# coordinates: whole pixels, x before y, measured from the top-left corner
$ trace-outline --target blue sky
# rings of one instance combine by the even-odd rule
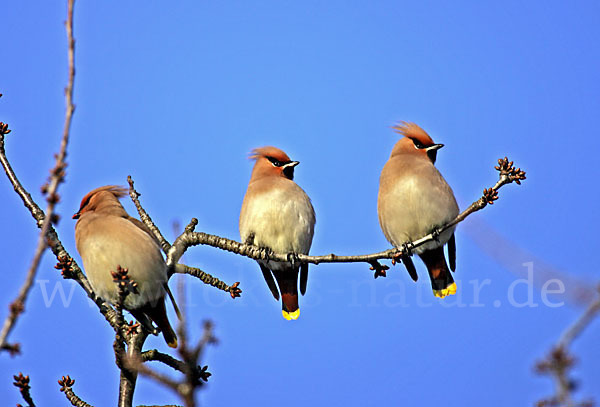
[[[599,220],[596,188],[598,139],[597,116],[600,109],[600,7],[595,1],[403,2],[385,1],[281,1],[77,2],[75,16],[76,55],[75,112],[68,158],[67,183],[61,186],[59,236],[76,260],[73,214],[85,192],[104,184],[124,184],[131,174],[147,211],[171,240],[173,222],[199,218],[198,230],[238,239],[237,219],[253,163],[246,159],[252,147],[276,145],[300,162],[295,179],[311,198],[318,216],[312,254],[354,254],[378,251],[390,247],[377,225],[376,203],[379,174],[398,136],[389,128],[398,120],[415,121],[444,146],[436,161],[463,209],[496,181],[495,160],[506,154],[529,173],[526,183],[502,188],[499,202],[470,218],[456,229],[458,295],[441,301],[432,296],[423,264],[416,260],[420,280],[415,285],[402,267],[393,268],[386,279],[374,279],[364,263],[311,266],[307,295],[301,299],[302,317],[294,324],[282,319],[279,305],[272,299],[255,262],[210,248],[191,248],[184,260],[229,282],[241,281],[243,296],[237,300],[186,277],[191,328],[198,335],[202,319],[213,319],[220,344],[207,350],[204,361],[213,375],[198,399],[205,405],[222,405],[232,397],[247,405],[382,405],[527,405],[552,392],[550,381],[532,374],[532,366],[583,309],[570,295],[580,285],[590,290],[599,280],[594,264]],[[8,155],[20,179],[38,201],[62,132],[66,75],[65,5],[61,2],[3,4],[0,118],[13,130],[6,140]],[[9,382],[19,370],[32,377],[33,396],[49,405],[62,399],[55,381],[64,373],[76,378],[75,391],[92,405],[115,404],[119,377],[112,356],[112,331],[80,290],[56,274],[54,257],[46,254],[24,316],[10,338],[22,343],[23,355],[12,359],[2,355],[0,397],[10,403],[21,402]],[[5,177],[0,177],[0,235],[3,309],[16,292],[34,253],[38,230]],[[580,395],[600,398],[597,337],[600,322],[595,321],[572,348],[580,360],[574,374],[582,383]],[[136,392],[136,404],[174,403],[171,392],[142,379]],[[549,294],[544,303],[540,287],[558,274],[564,283],[567,295]],[[54,289],[62,290],[70,301],[48,299]],[[166,350],[161,338],[150,338],[148,346]],[[526,277],[530,261],[533,284],[517,281]]]

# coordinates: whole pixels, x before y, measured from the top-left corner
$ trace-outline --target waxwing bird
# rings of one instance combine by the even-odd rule
[[[402,122],[393,128],[404,137],[397,142],[381,173],[378,200],[378,215],[381,228],[388,241],[396,247],[402,247],[405,243],[414,241],[430,233],[437,228],[452,221],[460,212],[451,188],[434,165],[438,151],[444,144],[436,144],[426,132],[414,123]],[[455,271],[456,259],[456,252],[454,234],[454,226],[440,234],[438,239],[418,247],[413,250],[425,263],[431,280],[434,295],[441,298],[456,293],[456,285],[450,272],[444,256],[443,247],[448,242],[448,253],[451,271]],[[409,256],[404,256],[402,260],[413,280],[417,280],[416,270]]]
[[[130,217],[118,200],[127,194],[127,189],[117,186],[103,186],[90,192],[82,199],[79,211],[72,217],[78,220],[75,227],[76,246],[83,262],[85,272],[96,294],[114,305],[118,300],[118,290],[111,274],[118,266],[128,269],[128,277],[137,284],[137,293],[129,293],[125,298],[123,306],[140,322],[147,327],[152,327],[152,320],[162,332],[165,340],[170,347],[177,348],[177,337],[167,318],[165,303],[165,294],[169,294],[178,315],[178,309],[168,288],[166,266],[158,242],[146,226],[137,219]]]
[[[293,181],[294,169],[300,162],[290,160],[287,154],[278,148],[271,146],[254,149],[250,158],[256,160],[240,214],[239,226],[242,242],[268,248],[277,253],[308,254],[312,242],[315,220],[315,214],[310,200],[306,193]],[[281,291],[282,311],[285,320],[296,320],[300,313],[298,302],[298,277],[300,273],[300,293],[305,294],[308,275],[308,264],[297,265],[292,262],[258,261],[266,282],[274,298],[278,300]]]

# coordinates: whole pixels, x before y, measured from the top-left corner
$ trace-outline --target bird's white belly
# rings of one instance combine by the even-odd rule
[[[264,193],[252,200],[249,204],[240,225],[240,232],[242,241],[246,241],[253,234],[255,246],[268,247],[277,253],[293,253],[308,254],[312,241],[314,222],[313,210],[308,197],[304,199],[287,199],[285,195],[276,191],[270,191]]]

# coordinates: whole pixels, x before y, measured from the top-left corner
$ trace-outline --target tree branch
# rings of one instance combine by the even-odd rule
[[[240,282],[236,282],[230,286],[210,274],[199,269],[182,264],[177,264],[167,270],[169,279],[174,273],[190,275],[199,279],[206,284],[210,285],[228,293],[235,299],[241,295],[242,291],[239,287]],[[134,182],[130,174],[127,178],[129,186],[129,194],[137,210],[141,220],[155,236],[166,255],[171,248],[171,245],[164,237],[160,230],[152,220],[141,204],[138,198],[142,195],[134,188]],[[187,230],[192,230],[188,224]]]
[[[134,186],[134,182],[130,174],[127,178],[129,186],[129,193],[130,197],[135,205],[139,215],[142,222],[147,226],[157,239],[164,252],[167,253],[171,246],[171,245],[162,234],[159,229],[154,223],[151,218],[148,214],[144,209],[138,199],[141,194],[135,190]]]
[[[67,375],[62,377],[57,383],[61,386],[59,391],[64,392],[65,396],[72,406],[79,407],[93,407],[93,406],[80,399],[74,392],[72,388],[76,380],[69,378],[71,377]]]
[[[592,302],[580,317],[562,334],[557,346],[565,348],[570,346],[574,339],[576,339],[582,332],[592,321],[600,312],[600,295],[596,300]],[[599,289],[600,292],[600,286]]]
[[[219,289],[220,290],[230,293],[232,298],[240,297],[242,291],[239,287],[240,282],[236,282],[230,286],[224,282],[213,276],[197,268],[192,267],[179,263],[175,267],[174,273],[181,274],[186,274],[190,275],[199,279],[204,283],[210,285]]]
[[[43,254],[47,246],[47,235],[52,223],[56,223],[59,218],[55,213],[55,208],[60,199],[57,193],[58,187],[64,180],[65,175],[67,148],[69,140],[72,117],[75,108],[73,104],[74,64],[73,12],[74,0],[68,0],[68,6],[66,28],[68,43],[68,82],[65,91],[66,113],[59,153],[55,156],[56,160],[54,168],[50,171],[51,175],[48,183],[42,186],[42,191],[47,197],[47,204],[46,215],[38,220],[38,227],[41,220],[41,230],[33,260],[26,277],[17,297],[11,305],[9,314],[0,333],[0,349],[5,349],[7,337],[12,330],[19,316],[24,310],[28,294],[33,284]],[[6,169],[3,144],[5,134],[9,133],[7,126],[3,125],[4,129],[1,136],[1,146],[2,164]],[[31,197],[28,193],[24,201],[26,206],[33,207]],[[16,176],[14,180],[9,176],[15,187]]]
[[[71,279],[78,283],[83,289],[91,300],[97,305],[100,311],[105,318],[114,329],[118,329],[117,314],[111,306],[96,295],[85,275],[79,266],[66,250],[62,244],[56,231],[49,222],[48,224],[48,230],[46,234],[47,243],[58,261],[55,268],[60,269],[63,277],[67,279]],[[9,132],[7,126],[0,122],[0,161],[15,191],[21,198],[25,206],[30,212],[39,227],[43,225],[46,218],[44,211],[36,204],[29,193],[23,186],[18,179],[7,158],[5,150],[4,137]],[[7,345],[5,343],[1,348],[6,349]]]
[[[216,343],[212,330],[213,324],[205,321],[203,335],[195,347],[189,347],[187,334],[186,309],[184,305],[181,309],[181,319],[177,328],[178,344],[178,352],[182,361],[154,349],[141,353],[129,354],[123,361],[126,367],[154,380],[173,390],[182,400],[186,407],[195,407],[194,393],[197,388],[203,385],[212,374],[207,371],[208,366],[200,367],[198,361],[206,344]],[[146,361],[158,361],[182,373],[184,377],[180,380],[175,380],[169,376],[156,371],[145,365]],[[184,281],[179,279],[178,300],[182,305],[186,304],[185,298]]]
[[[26,403],[28,404],[28,407],[35,407],[35,404],[30,394],[30,388],[31,388],[29,384],[30,380],[29,376],[24,376],[21,372],[17,375],[13,376],[14,380],[13,385],[19,388],[21,395]]]
[[[141,353],[141,361],[144,362],[153,361],[157,361],[162,363],[180,372],[184,372],[185,368],[185,364],[181,361],[167,354],[161,352],[156,349],[152,349]]]
[[[570,376],[571,370],[576,363],[575,357],[570,354],[569,348],[572,343],[593,320],[600,312],[600,295],[597,299],[590,303],[582,315],[571,325],[562,334],[558,342],[550,351],[544,359],[536,363],[535,369],[538,374],[547,375],[551,376],[555,384],[555,395],[541,400],[537,402],[537,406],[542,407],[548,406],[573,407],[589,407],[593,406],[593,402],[589,400],[578,402],[574,402],[572,394],[577,389],[577,384]],[[600,293],[600,286],[598,286],[598,292]]]

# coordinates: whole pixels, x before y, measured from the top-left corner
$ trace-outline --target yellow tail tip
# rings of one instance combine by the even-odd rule
[[[456,283],[453,282],[452,284],[445,288],[441,290],[433,290],[433,293],[435,297],[443,298],[449,295],[455,295],[457,291],[457,288]]]
[[[177,339],[175,339],[171,342],[167,342],[167,345],[172,348],[177,348],[178,344]]]
[[[282,310],[283,317],[287,320],[297,320],[300,314],[300,309],[298,308],[297,310],[292,312],[288,312],[284,310]]]

